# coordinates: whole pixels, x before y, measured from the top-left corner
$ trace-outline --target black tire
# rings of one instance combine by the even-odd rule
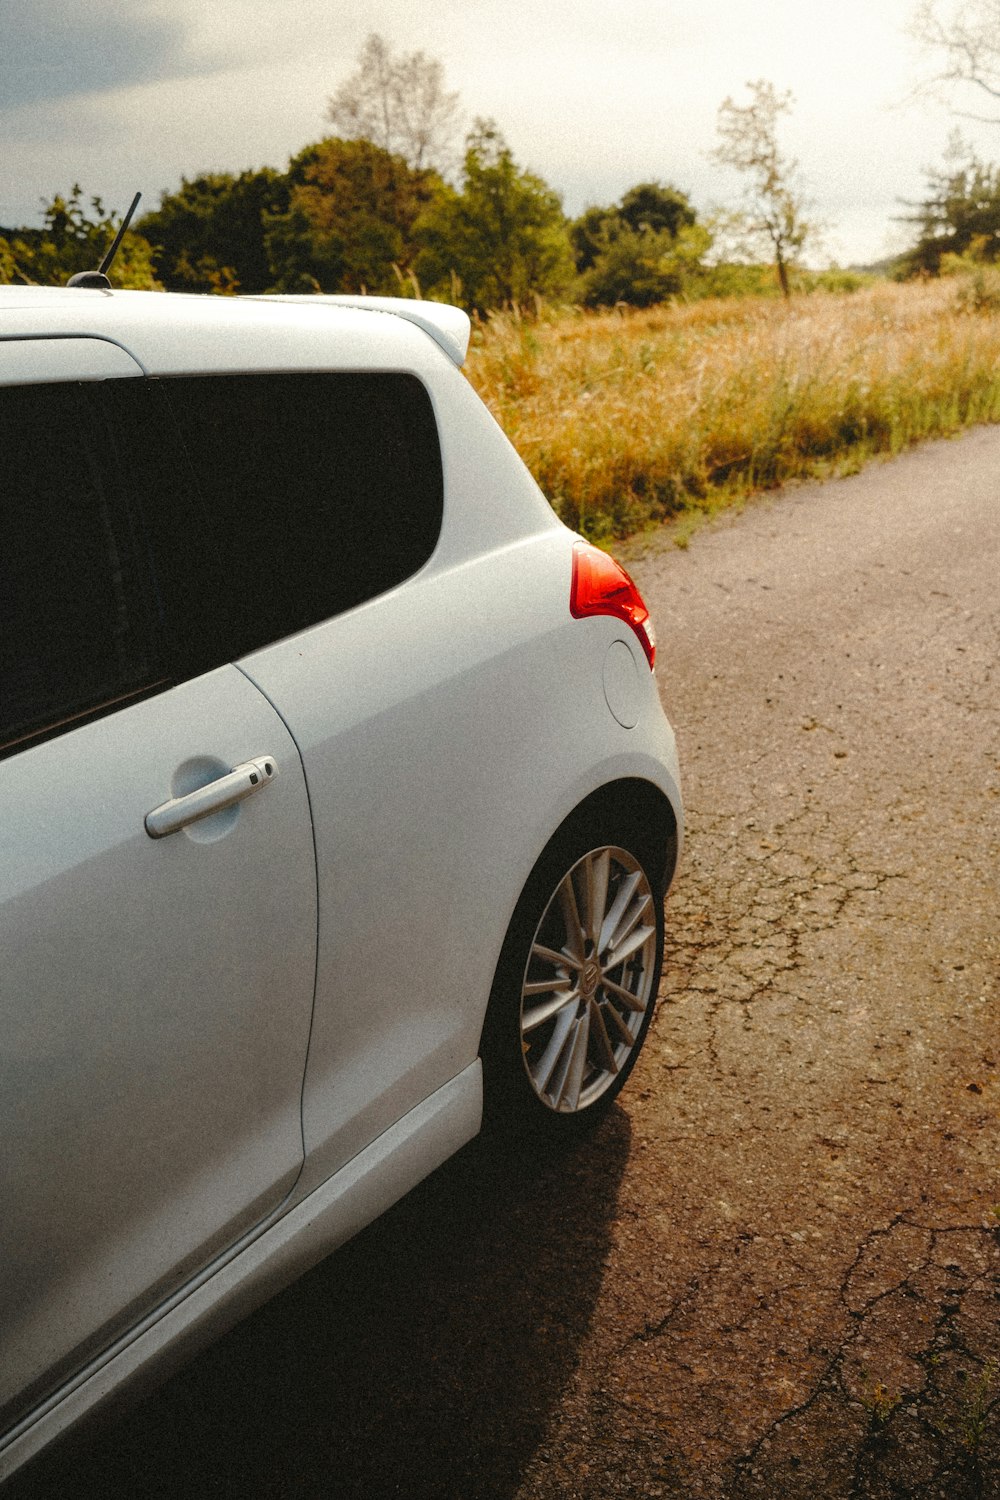
[[[538,1128],[558,1137],[588,1127],[610,1108],[635,1064],[654,1014],[663,954],[663,889],[657,874],[663,862],[644,831],[608,814],[595,818],[592,813],[584,820],[570,820],[545,850],[528,881],[512,917],[495,975],[481,1045],[487,1125]]]

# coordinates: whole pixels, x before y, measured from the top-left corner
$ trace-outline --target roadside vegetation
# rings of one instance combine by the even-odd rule
[[[474,332],[467,372],[564,520],[597,540],[616,539],[671,516],[684,521],[788,480],[853,471],[873,455],[897,453],[919,439],[951,434],[972,423],[1000,420],[1000,303],[966,311],[974,295],[974,270],[953,277],[902,284],[881,281],[852,292],[815,291],[786,300],[749,296],[600,312],[539,310],[530,320],[512,311],[490,315]]]
[[[565,521],[601,542],[673,517],[682,542],[693,518],[760,488],[856,468],[870,457],[1000,416],[1000,170],[954,135],[941,168],[929,169],[924,200],[905,205],[913,243],[904,253],[872,270],[805,270],[801,259],[818,241],[796,163],[778,140],[793,97],[762,78],[718,107],[716,161],[734,174],[734,204],[701,215],[684,190],[662,180],[637,183],[612,204],[592,204],[573,220],[550,185],[516,161],[496,122],[476,118],[459,146],[459,96],[446,90],[441,64],[423,53],[401,54],[374,33],[326,106],[329,134],[299,151],[285,166],[187,176],[134,222],[114,266],[115,285],[225,295],[268,292],[378,293],[456,302],[475,319],[468,372]],[[77,185],[45,203],[42,226],[0,230],[0,282],[54,284],[98,264],[120,221]],[[940,63],[936,86],[965,84],[1000,98],[1000,66],[991,28],[949,30],[931,0],[921,0],[914,32]]]

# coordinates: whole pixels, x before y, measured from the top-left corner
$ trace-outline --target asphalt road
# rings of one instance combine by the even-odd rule
[[[68,1444],[10,1487],[13,1497],[271,1497],[550,1500],[661,1496],[755,1500],[1000,1497],[1000,1069],[998,875],[1000,864],[1000,430],[924,447],[848,480],[794,489],[698,533],[685,552],[658,541],[633,545],[628,559],[657,620],[661,687],[681,742],[690,825],[681,877],[668,903],[669,952],[660,1010],[644,1056],[620,1104],[592,1140],[548,1161],[475,1143],[383,1219],[109,1429]]]

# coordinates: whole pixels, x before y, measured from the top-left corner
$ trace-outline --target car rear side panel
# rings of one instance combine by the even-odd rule
[[[605,616],[576,622],[568,612],[572,536],[560,528],[453,568],[426,572],[397,592],[246,661],[242,666],[281,712],[302,754],[313,813],[321,896],[317,998],[304,1101],[307,1163],[304,1185],[336,1169],[389,1124],[474,1059],[497,957],[522,885],[549,837],[575,806],[600,787],[630,776],[651,782],[679,812],[673,744],[642,649],[626,626]],[[624,728],[607,707],[603,669],[608,651],[624,647],[633,658],[640,712],[633,728]]]

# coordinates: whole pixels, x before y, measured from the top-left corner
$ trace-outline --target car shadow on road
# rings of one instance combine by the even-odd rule
[[[113,1425],[70,1440],[15,1480],[3,1500],[34,1500],[55,1496],[174,1500],[180,1497],[327,1497],[331,1500],[374,1500],[394,1496],[456,1500],[511,1496],[544,1434],[548,1417],[575,1367],[598,1294],[631,1134],[628,1117],[616,1107],[593,1135],[543,1156],[533,1147],[476,1140],[376,1223],[249,1319]]]

